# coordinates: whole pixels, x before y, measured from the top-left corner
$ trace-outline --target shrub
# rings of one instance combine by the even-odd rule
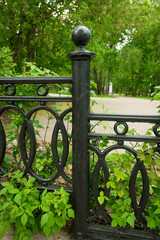
[[[35,185],[34,187],[35,178],[31,177],[27,180],[23,175],[24,174],[17,171],[12,178],[9,173],[10,182],[6,182],[2,183],[3,188],[0,192],[0,238],[2,238],[7,230],[14,226],[14,239],[19,239],[28,240],[32,236],[38,231],[43,231],[47,237],[54,233],[60,232],[61,228],[66,225],[66,221],[70,218],[74,218],[74,212],[71,207],[69,203],[69,194],[62,188],[53,192],[47,192],[47,189],[40,193]]]

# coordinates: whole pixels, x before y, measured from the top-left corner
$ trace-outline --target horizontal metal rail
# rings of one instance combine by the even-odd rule
[[[21,101],[26,102],[72,102],[72,97],[51,97],[41,96],[37,97],[27,96],[26,97],[22,96],[1,96],[0,99],[0,101],[18,102],[23,102]]]
[[[160,137],[150,136],[141,136],[123,135],[109,134],[95,133],[89,133],[88,136],[89,139],[103,139],[104,137],[105,136],[107,140],[124,141],[141,142],[145,142],[160,143]]]
[[[68,76],[63,76],[65,77],[0,77],[0,84],[57,84],[55,83],[59,84],[63,84],[72,83],[72,77]]]
[[[62,186],[47,185],[49,186],[37,185],[33,185],[36,186],[38,190],[43,191],[46,189],[51,192],[55,192],[53,191],[58,190],[59,191],[61,187]],[[71,187],[64,187],[64,190],[71,194],[73,193],[73,188]],[[5,180],[0,180],[0,190],[4,187],[1,185],[5,182],[9,182]],[[18,188],[18,183],[17,186]]]
[[[123,122],[136,122],[153,123],[160,123],[160,116],[156,115],[131,115],[109,114],[98,114],[92,113],[88,115],[88,120],[106,121],[110,121]]]
[[[143,240],[160,240],[160,236],[158,236],[153,233],[148,231],[144,231],[136,229],[124,228],[118,227],[112,228],[111,226],[107,225],[98,224],[94,223],[90,223],[87,227],[87,237],[88,235],[89,239],[96,240],[107,240],[105,239],[113,240],[117,239],[118,240],[122,239],[125,240],[136,240],[134,239]]]

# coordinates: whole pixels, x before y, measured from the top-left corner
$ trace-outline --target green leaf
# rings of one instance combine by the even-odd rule
[[[74,210],[72,209],[68,209],[68,217],[70,218],[74,218],[75,214],[74,216]]]
[[[46,213],[47,214],[43,214],[41,218],[41,225],[42,227],[47,223],[48,219],[48,214]]]
[[[1,185],[4,187],[10,187],[11,185],[11,183],[9,182],[3,182]]]
[[[55,210],[56,209],[58,208],[58,204],[56,202],[54,205]]]
[[[52,233],[59,233],[61,229],[60,227],[55,224],[52,228]]]
[[[8,188],[8,190],[11,194],[15,194],[19,192],[19,189],[15,188],[12,186]]]
[[[27,225],[26,224],[28,220],[28,215],[25,213],[24,213],[21,218],[21,222],[23,225]]]
[[[25,210],[28,215],[32,217],[34,217],[33,213],[32,212],[28,207],[26,210]]]
[[[148,217],[147,220],[147,226],[152,229],[155,229],[156,228],[156,224],[154,218],[150,217]]]
[[[30,237],[26,236],[22,238],[24,239],[22,240],[30,240]]]
[[[53,227],[56,221],[55,216],[52,214],[54,213],[50,214],[49,215],[48,222],[47,223],[47,227]]]
[[[116,202],[119,206],[123,204],[122,201],[122,199],[118,199],[117,201],[116,199]]]
[[[134,217],[130,216],[127,218],[127,222],[134,228]]]
[[[155,212],[153,213],[157,214],[160,214],[160,208],[157,208]]]
[[[2,209],[8,208],[7,207],[11,204],[9,202],[5,202],[2,207]]]
[[[2,195],[6,193],[7,192],[7,188],[3,188],[0,192],[0,195]]]
[[[122,218],[124,218],[128,217],[129,212],[128,214],[128,212],[124,212],[122,216]]]
[[[19,205],[21,204],[21,194],[19,193],[14,197],[14,201]]]
[[[114,190],[116,187],[115,182],[111,182],[111,186]]]
[[[64,225],[63,219],[61,217],[57,217],[56,219],[56,223],[59,227],[63,227]]]
[[[14,214],[15,217],[19,217],[20,216],[24,213],[24,209],[19,209],[16,214]]]
[[[52,232],[51,233],[51,228],[47,227],[48,226],[44,226],[43,230],[44,234],[48,237],[50,236]]]
[[[131,199],[130,198],[126,198],[126,200],[125,198],[123,202],[125,206],[128,205],[132,204],[131,203]]]
[[[111,223],[112,228],[113,227],[116,227],[118,224],[117,219],[113,219]]]
[[[99,195],[98,200],[101,206],[104,202],[104,196],[100,196]]]
[[[123,192],[124,191],[120,190],[118,192],[119,197],[122,197],[123,196]]]
[[[35,218],[34,217],[30,217],[29,219],[29,223],[33,226],[35,225]]]
[[[50,207],[46,205],[42,205],[42,207],[41,207],[44,212],[48,212],[50,209]]]

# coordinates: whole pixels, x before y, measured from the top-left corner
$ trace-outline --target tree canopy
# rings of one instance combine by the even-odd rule
[[[149,95],[159,83],[160,75],[160,49],[159,18],[160,2],[155,0],[105,0],[101,0],[97,2],[90,0],[76,0],[72,1],[68,0],[0,0],[0,48],[4,51],[4,47],[8,49],[6,53],[11,51],[14,63],[16,63],[16,71],[22,73],[25,62],[33,62],[42,67],[55,72],[60,75],[66,75],[71,74],[70,60],[66,58],[67,53],[75,49],[71,40],[71,33],[74,28],[79,25],[85,25],[90,29],[92,36],[91,41],[87,47],[90,50],[96,52],[97,56],[92,63],[92,81],[97,84],[96,94],[108,94],[109,84],[113,83],[114,92],[134,95]]]

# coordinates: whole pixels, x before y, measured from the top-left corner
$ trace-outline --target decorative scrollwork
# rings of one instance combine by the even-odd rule
[[[147,225],[145,220],[142,215],[143,212],[147,203],[149,195],[149,182],[147,172],[146,170],[143,162],[137,159],[137,161],[134,166],[132,171],[129,185],[129,189],[130,197],[132,201],[132,206],[134,210],[136,218],[140,222],[145,226]],[[138,171],[140,171],[142,176],[142,180],[143,186],[142,196],[140,200],[140,202],[138,205],[136,198],[136,194],[135,190],[136,186],[136,181],[138,173]]]
[[[110,189],[106,187],[106,185],[109,180],[109,172],[108,167],[105,160],[105,156],[106,156],[104,152],[102,153],[95,147],[91,145],[90,144],[90,149],[94,151],[97,155],[98,156],[98,160],[95,167],[93,172],[92,183],[93,194],[95,201],[96,204],[98,208],[98,210],[93,217],[92,215],[89,220],[93,219],[94,218],[98,217],[98,215],[102,215],[110,224],[111,222],[111,218],[109,214],[105,211],[105,207],[107,202],[107,200],[104,200],[104,202],[101,206],[98,200],[98,196],[100,195],[100,190],[102,190],[103,189],[99,189],[98,185],[100,172],[101,168],[104,174],[104,187],[103,192],[104,190],[104,195],[107,197],[109,197],[110,191]]]
[[[2,124],[0,120],[0,132],[1,140],[0,155],[0,169],[4,175],[5,174],[8,173],[3,169],[2,164],[5,154],[6,145],[6,141],[5,132]]]
[[[14,84],[7,84],[5,87],[5,91],[6,95],[10,96],[14,96],[16,93],[16,88]],[[10,92],[9,90],[10,88]]]
[[[132,206],[134,210],[137,220],[141,222],[142,224],[146,226],[146,222],[142,215],[146,205],[148,199],[149,193],[149,184],[147,172],[145,168],[144,163],[140,161],[137,157],[137,153],[134,149],[129,146],[125,145],[120,145],[116,144],[111,146],[107,148],[102,152],[96,147],[92,145],[88,145],[90,149],[95,152],[98,157],[98,160],[95,167],[93,172],[92,187],[94,199],[98,209],[94,215],[89,218],[89,220],[95,219],[99,215],[103,216],[103,218],[109,222],[111,222],[111,218],[109,214],[105,211],[105,206],[107,202],[106,199],[102,205],[99,204],[98,199],[98,198],[100,191],[98,187],[98,182],[100,171],[101,168],[104,173],[104,180],[105,188],[103,189],[104,193],[104,195],[108,197],[109,198],[110,193],[110,189],[106,188],[106,184],[109,180],[109,171],[105,158],[111,151],[115,150],[122,149],[126,150],[131,153],[136,160],[136,162],[131,173],[131,176],[129,185],[129,189],[130,197],[132,201]],[[142,193],[142,197],[140,198],[140,202],[139,204],[137,203],[135,190],[136,186],[136,180],[138,172],[139,171],[140,171],[142,176],[143,189]]]
[[[38,95],[41,96],[46,96],[47,95],[49,91],[49,87],[47,85],[43,84],[40,84],[38,85],[36,90]],[[44,92],[40,91],[40,87],[42,90],[44,87],[45,91]]]
[[[160,127],[160,123],[159,123],[155,125],[153,129],[154,134],[158,137],[160,137],[160,129],[158,131],[159,126]]]
[[[20,133],[19,139],[20,145],[20,149],[22,158],[24,163],[26,167],[25,174],[30,172],[30,169],[34,160],[36,152],[36,139],[34,129],[30,120],[26,119],[24,119]],[[26,147],[26,141],[25,139],[26,135],[26,131],[27,129],[30,137],[30,151],[29,156],[28,158]]]
[[[67,182],[72,183],[72,180],[65,174],[64,169],[65,166],[67,161],[69,149],[69,145],[67,133],[65,126],[63,121],[65,116],[70,112],[71,112],[71,108],[66,110],[60,115],[52,108],[45,106],[38,106],[32,109],[26,114],[23,110],[16,106],[13,105],[9,106],[10,105],[3,107],[0,109],[0,116],[4,111],[12,109],[20,113],[24,120],[20,131],[19,142],[21,156],[25,167],[24,174],[24,175],[28,173],[35,177],[38,181],[47,182],[52,181],[56,179],[60,176],[62,176]],[[34,171],[32,167],[34,160],[35,162],[36,150],[36,140],[35,133],[31,120],[32,115],[38,111],[40,110],[44,110],[49,112],[55,118],[56,122],[53,130],[51,142],[51,145],[53,161],[55,164],[57,170],[55,174],[53,176],[46,178],[40,176],[35,172]],[[7,173],[3,166],[3,160],[5,155],[6,145],[6,138],[4,129],[2,124],[0,120],[1,147],[0,150],[0,169],[3,174]],[[58,155],[57,144],[57,140],[59,131],[61,132],[62,138],[63,150],[62,159],[60,160]],[[29,143],[29,147],[27,150],[26,141],[26,133],[29,137],[27,141],[29,140],[30,144]]]
[[[116,122],[114,126],[114,132],[115,130],[116,134],[121,135],[125,135],[128,131],[128,126],[126,122]],[[119,126],[122,125],[124,126],[124,129],[122,131],[121,133],[118,129],[118,125]]]

